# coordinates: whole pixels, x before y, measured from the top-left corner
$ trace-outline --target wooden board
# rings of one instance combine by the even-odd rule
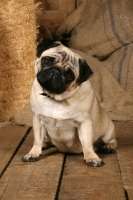
[[[83,161],[83,156],[82,154],[80,155],[68,155],[67,158],[65,166],[64,171],[62,182],[59,195],[59,200],[77,200],[81,199],[86,200],[101,200],[106,199],[110,200],[114,199],[119,200],[125,200],[125,196],[122,182],[118,165],[117,160],[117,156],[116,154],[104,155],[100,155],[100,156],[106,164],[102,167],[100,167],[96,168],[87,166]]]
[[[77,7],[82,3],[86,1],[86,2],[90,0],[76,0],[76,7]]]
[[[53,35],[55,38],[56,31],[58,27],[65,18],[66,16],[63,12],[59,11],[45,11],[45,13],[41,15],[39,15],[37,16],[37,20],[39,24],[40,28],[39,27],[40,34],[39,32],[40,37],[39,35],[40,39],[41,37],[50,38],[50,36],[51,34],[53,38]]]
[[[39,29],[39,36],[37,37],[42,38],[40,37],[50,38],[49,34],[48,32],[50,32],[50,34],[54,37],[55,37],[55,33],[58,27],[61,23],[75,8],[75,0],[41,0],[38,2],[42,2],[42,5],[40,5],[37,13],[37,22],[40,28]],[[48,31],[47,30],[48,28]]]
[[[125,192],[128,198],[132,200],[133,198],[133,123],[131,122],[118,122],[116,123],[115,123],[117,135],[118,147],[117,153],[119,165],[120,166],[121,174],[125,190]]]
[[[1,175],[13,156],[17,148],[25,135],[29,128],[23,126],[11,125],[6,125],[8,126],[1,127],[0,130],[0,177]]]
[[[32,199],[38,200],[36,199],[50,200],[54,199],[56,195],[56,191],[58,190],[58,185],[62,168],[64,158],[64,154],[57,153],[57,150],[54,148],[43,152],[41,159],[37,162],[26,163],[22,162],[22,158],[30,149],[32,145],[33,141],[32,130],[21,147],[18,152],[15,156],[10,165],[2,177],[0,183],[0,199],[3,200],[9,200],[7,199],[14,200],[34,200]]]
[[[66,162],[63,175],[62,182],[59,195],[59,200],[75,199],[92,200],[99,200],[106,199],[110,200],[115,199],[120,199],[118,200],[124,199],[133,200],[133,163],[132,159],[133,149],[133,122],[115,122],[115,124],[118,146],[116,154],[102,155],[101,153],[100,157],[104,160],[105,164],[103,167],[97,168],[91,168],[87,166],[83,161],[83,155],[67,156]]]
[[[44,200],[90,200],[101,200],[105,199],[112,200],[133,200],[133,164],[132,160],[133,148],[133,123],[129,122],[115,122],[117,136],[118,146],[116,153],[107,155],[99,154],[105,163],[103,167],[96,168],[87,166],[83,160],[83,154],[75,155],[67,155],[65,160],[64,154],[58,153],[56,149],[52,148],[44,152],[41,158],[38,162],[30,163],[23,163],[22,158],[31,148],[33,140],[33,134],[32,129],[27,137],[25,136],[28,128],[22,126],[12,125],[0,128],[0,139],[1,143],[0,148],[0,157],[1,159],[0,166],[5,167],[14,155],[14,157],[10,164],[6,169],[0,181],[0,199],[3,200],[31,200],[35,199]]]

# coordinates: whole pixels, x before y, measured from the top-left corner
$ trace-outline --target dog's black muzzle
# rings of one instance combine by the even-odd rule
[[[48,69],[38,72],[37,77],[37,79],[39,83],[42,87],[48,91],[56,94],[60,94],[64,92],[66,88],[65,86],[65,82],[64,84],[61,73],[59,69],[55,67],[53,68]]]

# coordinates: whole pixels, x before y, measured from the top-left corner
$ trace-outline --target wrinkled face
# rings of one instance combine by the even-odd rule
[[[90,68],[84,60],[82,59],[76,54],[69,49],[67,48],[59,42],[53,42],[53,45],[47,48],[45,44],[45,51],[41,45],[41,51],[38,44],[39,57],[36,62],[35,66],[35,70],[37,77],[37,79],[39,83],[43,88],[51,93],[56,94],[61,94],[65,91],[67,90],[71,90],[82,83],[83,82],[87,80],[88,78],[92,73],[91,69]]]

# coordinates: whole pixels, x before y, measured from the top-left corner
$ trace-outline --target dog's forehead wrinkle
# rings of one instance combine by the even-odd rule
[[[75,60],[79,60],[77,59],[82,58],[77,54],[75,53],[71,50],[63,45],[58,46],[53,48],[48,49],[43,52],[41,57],[46,56],[44,55],[51,56],[55,56],[53,55],[58,56],[60,55],[63,59],[68,60],[66,59],[71,59],[72,61]]]
[[[68,54],[69,56],[76,57],[81,57],[79,55],[75,53],[70,49],[63,45],[59,45],[61,46],[57,46],[54,50],[57,52],[59,52],[63,54]]]

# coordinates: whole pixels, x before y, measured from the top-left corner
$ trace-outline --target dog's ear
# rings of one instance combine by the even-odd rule
[[[56,47],[60,45],[61,43],[59,41],[55,41],[51,39],[46,39],[42,38],[39,42],[37,46],[37,49],[36,56],[39,57],[41,56],[42,52],[50,48]]]
[[[87,63],[84,59],[79,59],[79,77],[77,81],[79,85],[83,82],[84,82],[89,79],[89,78],[93,73],[91,69]]]

